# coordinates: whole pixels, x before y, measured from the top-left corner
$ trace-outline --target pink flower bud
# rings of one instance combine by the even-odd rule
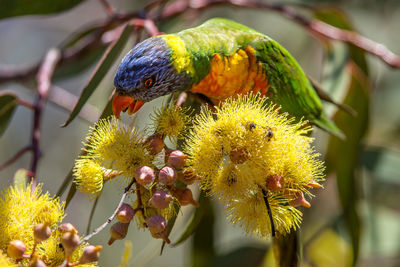
[[[175,169],[171,167],[166,166],[161,169],[159,173],[159,178],[160,182],[166,185],[172,185],[177,179],[177,173]]]
[[[167,161],[167,165],[176,169],[182,169],[185,164],[187,156],[183,152],[179,150],[175,150],[170,153]]]
[[[121,240],[125,238],[127,234],[129,226],[129,223],[116,222],[110,229],[110,234],[111,236],[108,242],[108,245],[110,245],[116,240]]]
[[[137,169],[135,175],[136,182],[144,186],[145,185],[147,185],[153,182],[155,178],[155,175],[153,169],[147,166],[142,166]]]
[[[79,260],[79,264],[86,264],[98,261],[100,254],[101,249],[102,251],[102,246],[95,246],[89,245],[84,248],[83,253],[80,259]]]
[[[43,223],[45,224],[38,224],[34,226],[34,230],[33,230],[35,242],[37,242],[38,243],[48,239],[51,235],[51,230],[48,223]]]
[[[10,242],[7,248],[7,253],[9,257],[17,260],[23,258],[26,247],[24,243],[22,241],[18,240],[14,240]]]
[[[197,207],[199,206],[199,203],[193,199],[193,195],[191,190],[188,188],[186,188],[183,192],[179,199],[178,199],[181,205],[184,206],[189,205],[189,204],[193,205]]]
[[[75,231],[77,234],[78,232],[75,228],[71,223],[64,223],[60,225],[58,229],[63,232],[68,232]]]
[[[266,185],[267,189],[273,192],[274,192],[278,191],[282,189],[284,184],[284,181],[281,175],[275,174],[276,175],[271,175],[267,177]]]
[[[80,241],[80,237],[79,236],[76,232],[76,230],[72,230],[63,234],[61,238],[61,242],[63,246],[66,256],[67,257],[71,256],[73,252],[78,246]]]
[[[195,170],[192,168],[186,168],[179,172],[178,173],[178,179],[184,183],[184,184],[189,185],[193,184],[196,180],[200,180],[200,176],[196,174]]]
[[[174,198],[166,192],[162,190],[159,190],[155,192],[149,201],[149,205],[155,208],[160,209],[164,209],[168,207],[169,207],[170,201]]]
[[[170,243],[169,239],[167,238],[166,233],[167,226],[165,218],[163,216],[156,214],[146,220],[146,223],[149,230],[151,234],[154,238],[158,238],[163,239],[166,243]]]
[[[129,204],[125,203],[124,202],[118,211],[118,212],[116,216],[117,220],[123,223],[129,223],[133,218],[135,214],[135,210]]]
[[[155,155],[161,152],[164,147],[164,140],[160,137],[156,135],[154,135],[147,138],[146,142],[148,146],[148,151],[151,153],[149,154]]]

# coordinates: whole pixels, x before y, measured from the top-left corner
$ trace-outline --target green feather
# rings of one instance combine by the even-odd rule
[[[185,44],[187,50],[191,55],[195,72],[193,79],[195,85],[200,81],[210,72],[210,61],[215,54],[225,57],[234,54],[239,49],[245,49],[248,45],[256,50],[257,60],[261,62],[267,76],[270,86],[270,90],[273,94],[271,101],[279,104],[284,112],[287,112],[298,119],[305,118],[321,128],[329,132],[338,136],[343,136],[341,132],[322,110],[322,105],[319,97],[296,60],[290,55],[288,51],[276,42],[267,36],[243,25],[226,19],[214,18],[195,28],[185,30],[176,34]]]

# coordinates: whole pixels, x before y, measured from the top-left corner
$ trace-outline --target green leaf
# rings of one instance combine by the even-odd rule
[[[214,248],[214,230],[215,216],[213,207],[211,202],[209,198],[203,196],[201,205],[206,211],[201,221],[198,225],[194,233],[192,241],[191,258],[191,267],[201,267],[210,266],[214,259],[216,255]]]
[[[5,131],[11,119],[18,104],[18,97],[10,93],[3,93],[1,94],[0,95],[0,138]]]
[[[263,262],[268,249],[268,246],[257,246],[249,246],[241,247],[229,252],[225,255],[217,256],[213,262],[212,267],[245,267],[250,266],[254,267],[261,266]]]
[[[368,123],[370,83],[368,78],[356,64],[350,62],[348,69],[351,75],[351,79],[346,97],[344,103],[352,108],[357,112],[357,116],[353,117],[340,111],[337,112],[334,119],[339,128],[346,134],[346,140],[341,140],[331,136],[326,157],[328,172],[335,171],[337,180],[338,191],[345,222],[352,240],[354,261],[355,265],[358,256],[361,226],[360,219],[357,210],[357,202],[359,198],[358,192],[360,187],[357,180],[357,171],[362,141],[367,131]]]
[[[13,180],[14,180],[14,185],[20,188],[24,188],[26,186],[27,182],[28,175],[29,171],[25,169],[21,168],[15,172]]]
[[[69,172],[67,176],[65,177],[63,182],[59,189],[58,190],[56,195],[59,197],[64,193],[70,183],[70,189],[67,198],[65,207],[66,209],[70,201],[76,192],[76,188],[74,183],[71,183],[73,179],[73,167],[72,167]],[[111,115],[112,113],[112,101],[111,96],[99,119],[105,118]]]
[[[173,244],[173,246],[177,246],[183,242],[192,235],[200,223],[203,217],[206,212],[206,205],[203,205],[203,201],[204,202],[206,197],[204,192],[202,190],[199,200],[199,207],[195,209],[185,229],[179,238]]]
[[[25,15],[48,14],[60,12],[71,8],[77,5],[84,0],[0,0],[0,19],[3,18],[17,16]]]
[[[100,83],[108,71],[120,54],[126,43],[127,42],[132,31],[133,25],[127,24],[124,28],[119,37],[110,45],[100,61],[97,66],[87,84],[84,88],[79,99],[71,113],[69,117],[62,127],[66,126],[77,116],[84,105]]]
[[[173,216],[168,220],[167,225],[166,235],[168,238],[175,224],[177,216],[178,213],[179,215],[180,207],[178,203],[174,203],[174,209]],[[163,240],[160,252],[160,255],[162,255],[166,242],[164,241]]]
[[[279,235],[274,238],[273,242],[275,261],[277,264],[277,266],[284,267],[298,266],[301,261],[301,248],[299,244],[298,230],[291,230],[291,232],[285,235]]]

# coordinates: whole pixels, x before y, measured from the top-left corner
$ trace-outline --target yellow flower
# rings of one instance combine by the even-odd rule
[[[34,243],[33,228],[36,224],[48,222],[51,229],[53,229],[61,222],[64,217],[64,204],[60,203],[58,198],[51,197],[48,193],[42,195],[41,185],[38,185],[32,194],[29,186],[24,187],[20,186],[16,186],[10,187],[3,192],[2,191],[0,202],[0,249],[6,252],[9,242],[16,239],[24,242],[27,248],[27,254],[31,251]]]
[[[102,119],[92,129],[87,138],[87,157],[90,158],[99,160],[104,168],[109,169],[113,169],[119,171],[128,179],[132,179],[138,167],[145,165],[152,166],[153,156],[150,155],[145,144],[143,144],[143,135],[132,125],[127,126],[113,116],[110,120]]]
[[[74,182],[75,182],[79,191],[85,194],[95,195],[95,197],[100,193],[103,187],[104,178],[103,169],[98,161],[87,158],[81,158],[76,160],[73,172],[75,178]]]
[[[5,267],[17,267],[17,265],[12,262],[12,260],[5,255],[1,249],[0,252],[0,266]]]
[[[299,225],[301,213],[291,205],[300,191],[310,195],[308,189],[324,179],[323,170],[323,163],[317,159],[319,155],[315,153],[311,145],[313,139],[304,135],[310,132],[311,128],[306,126],[306,122],[294,123],[294,119],[289,119],[287,114],[280,114],[277,106],[267,104],[267,100],[253,95],[247,96],[239,96],[235,99],[229,99],[213,112],[207,109],[200,113],[194,120],[194,127],[187,138],[184,150],[188,156],[187,165],[195,170],[202,178],[202,188],[220,200],[224,202],[229,212],[232,222],[242,225],[247,231],[265,236],[271,232],[263,191],[266,192],[267,198],[271,205],[272,215],[277,232],[284,233]],[[269,177],[278,177],[282,183],[281,187],[270,186]]]
[[[64,250],[61,245],[61,238],[63,233],[58,230],[53,231],[51,237],[39,244],[36,252],[39,256],[46,264],[48,266],[60,266],[65,260],[65,254]],[[88,245],[87,243],[84,243],[74,250],[70,259],[71,263],[77,262],[81,256],[83,252],[84,247]],[[97,262],[81,265],[77,265],[82,267],[86,266],[88,267],[91,266],[97,266]]]
[[[188,110],[181,107],[176,107],[172,100],[170,103],[154,111],[154,115],[151,115],[151,119],[153,120],[154,125],[154,129],[156,133],[163,137],[169,137],[169,139],[177,139],[182,138],[185,131],[189,123],[189,119]]]

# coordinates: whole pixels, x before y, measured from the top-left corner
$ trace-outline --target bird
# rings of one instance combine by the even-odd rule
[[[266,35],[234,21],[222,18],[213,18],[196,27],[184,30],[174,34],[165,34],[152,37],[140,42],[124,56],[117,69],[114,80],[115,92],[112,105],[114,115],[119,119],[121,111],[128,110],[130,114],[137,112],[145,103],[154,99],[171,93],[187,91],[204,95],[214,104],[219,104],[228,98],[240,94],[256,93],[263,97],[268,97],[269,101],[280,106],[280,110],[299,120],[305,119],[320,128],[332,134],[342,137],[341,131],[323,110],[321,100],[313,86],[298,63],[290,53],[277,42]]]

